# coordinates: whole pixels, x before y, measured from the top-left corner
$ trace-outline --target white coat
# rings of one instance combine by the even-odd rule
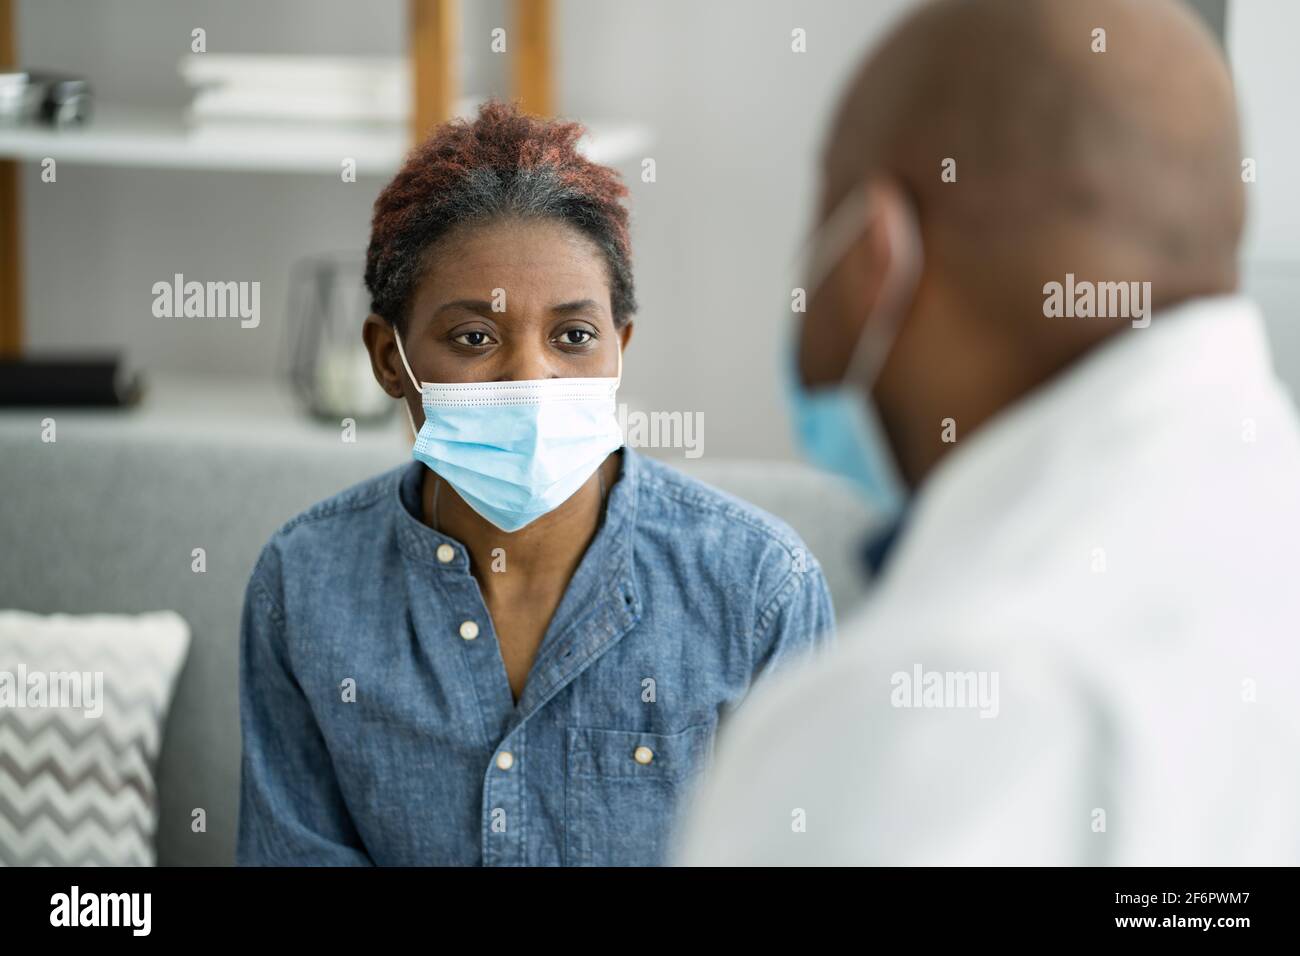
[[[1273,373],[1261,317],[1250,300],[1234,296],[1196,300],[1154,317],[1148,329],[1127,328],[1051,382],[964,437],[924,482],[874,595],[857,618],[843,624],[838,647],[757,689],[722,732],[712,772],[679,834],[678,861],[688,864],[1300,864],[1300,430],[1293,402]]]

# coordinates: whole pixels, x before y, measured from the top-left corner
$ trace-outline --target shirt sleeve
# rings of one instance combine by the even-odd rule
[[[241,866],[321,865],[326,866],[373,865],[347,811],[323,736],[285,654],[285,615],[273,592],[279,590],[278,577],[267,568],[274,563],[265,551],[247,587],[241,626],[240,681],[240,710],[242,745],[241,782],[236,861]]]
[[[835,620],[830,593],[820,566],[806,548],[801,545],[787,552],[783,547],[780,562],[784,572],[777,585],[764,593],[755,624],[752,677],[756,683],[814,650],[826,648],[834,640]]]

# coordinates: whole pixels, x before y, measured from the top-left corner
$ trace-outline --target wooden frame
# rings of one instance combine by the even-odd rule
[[[460,27],[458,0],[408,0],[411,71],[413,88],[412,137],[417,142],[428,136],[433,128],[452,117],[459,90],[457,53]],[[540,115],[553,115],[555,106],[553,37],[554,0],[513,0],[511,94],[525,111]]]
[[[417,143],[429,135],[432,129],[452,116],[458,93],[458,65],[456,55],[459,37],[459,8],[457,0],[408,0],[410,65],[413,87],[412,116],[412,137]]]
[[[514,0],[513,25],[512,95],[526,112],[544,116],[553,115],[555,107],[553,72],[553,0]]]

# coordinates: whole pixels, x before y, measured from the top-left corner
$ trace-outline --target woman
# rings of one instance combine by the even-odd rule
[[[472,122],[450,122],[416,150],[376,202],[365,276],[373,304],[362,333],[380,386],[404,402],[417,435],[412,462],[324,501],[286,524],[265,547],[248,586],[241,639],[242,783],[237,858],[242,864],[661,864],[677,803],[709,755],[719,715],[742,698],[757,675],[829,634],[833,615],[822,573],[794,533],[780,521],[622,446],[614,400],[635,307],[623,186],[615,173],[578,155],[578,125],[540,120],[493,102]]]

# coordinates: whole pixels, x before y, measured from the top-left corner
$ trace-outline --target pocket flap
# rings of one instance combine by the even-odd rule
[[[583,776],[678,779],[700,769],[709,752],[712,740],[712,725],[700,724],[674,734],[577,728],[569,728],[568,752],[571,774]]]

